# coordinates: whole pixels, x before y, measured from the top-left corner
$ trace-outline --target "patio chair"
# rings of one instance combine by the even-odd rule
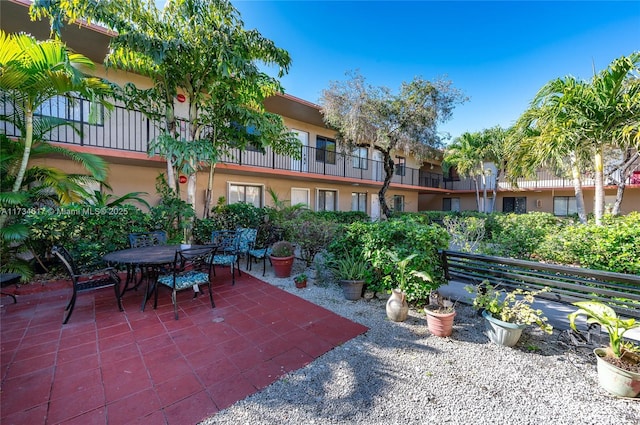
[[[129,234],[129,240],[131,248],[134,248],[147,246],[164,245],[167,243],[167,232],[160,230],[148,232],[143,232],[133,233]]]
[[[229,266],[231,270],[232,278],[232,285],[235,285],[235,270],[237,267],[240,277],[241,273],[239,265],[239,246],[240,232],[238,231],[222,230],[224,231],[212,231],[212,244],[217,246],[217,252],[213,258],[213,262],[214,266],[218,265]],[[215,277],[215,266],[213,270]]]
[[[258,232],[258,228],[240,228],[236,230],[239,234],[238,239],[238,252],[240,256],[248,256],[249,250],[253,248],[255,245]]]
[[[119,311],[123,311],[120,294],[120,278],[116,270],[111,267],[87,273],[80,273],[70,253],[63,247],[54,246],[52,252],[61,261],[68,273],[73,284],[73,293],[71,298],[65,309],[68,312],[62,324],[66,324],[72,315],[78,293],[90,290],[113,286]]]
[[[172,299],[175,320],[178,320],[177,292],[189,288],[193,288],[194,292],[193,298],[197,297],[200,291],[199,285],[207,285],[212,309],[216,306],[213,299],[211,285],[211,274],[213,267],[213,261],[216,251],[216,247],[208,246],[203,247],[191,248],[176,251],[175,258],[172,267],[172,273],[167,275],[163,275],[158,278],[155,290],[154,309],[157,308],[158,292],[158,288],[160,284],[169,287],[172,291]]]
[[[271,252],[271,246],[276,242],[283,239],[283,234],[284,232],[282,228],[269,225],[264,225],[260,227],[258,234],[262,237],[257,239],[261,242],[261,246],[256,248],[255,246],[247,252],[247,269],[251,271],[252,261],[263,260],[263,277],[266,273],[266,262]]]
[[[162,230],[155,230],[157,231],[130,233],[128,236],[131,249],[132,248],[161,245],[165,245],[167,242],[167,233]],[[138,267],[127,266],[127,274],[125,288],[123,292],[128,288],[129,283],[136,281],[135,277],[138,271],[140,272],[140,277],[134,287],[137,291],[137,288],[144,278],[149,275],[149,271]]]

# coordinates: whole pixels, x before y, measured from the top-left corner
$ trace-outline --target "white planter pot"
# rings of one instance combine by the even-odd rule
[[[598,378],[600,386],[610,393],[617,396],[624,397],[637,397],[640,393],[640,374],[624,370],[610,363],[603,359],[606,353],[605,348],[597,348],[593,351],[597,359],[597,366]]]
[[[490,340],[497,344],[512,347],[517,343],[521,336],[523,329],[528,325],[521,325],[502,321],[493,317],[488,311],[484,310],[482,314],[485,319],[486,333]]]

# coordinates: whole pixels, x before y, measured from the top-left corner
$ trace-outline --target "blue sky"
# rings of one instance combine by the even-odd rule
[[[568,75],[586,79],[604,68],[614,59],[640,49],[640,1],[567,1],[531,2],[513,1],[470,2],[456,1],[374,1],[232,0],[248,29],[256,29],[290,53],[292,60],[290,72],[280,80],[288,94],[317,103],[330,81],[344,80],[348,70],[358,70],[370,84],[397,89],[402,82],[421,76],[427,79],[446,78],[469,97],[469,101],[455,109],[452,119],[438,128],[454,137],[466,131],[477,131],[497,125],[508,127],[520,116],[538,90],[549,80]]]

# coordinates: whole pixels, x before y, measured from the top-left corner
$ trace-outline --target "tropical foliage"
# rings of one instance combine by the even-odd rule
[[[509,174],[514,178],[525,175],[532,175],[538,167],[544,166],[562,171],[564,162],[568,162],[574,183],[578,212],[582,222],[586,223],[582,190],[582,176],[588,171],[593,172],[595,183],[595,203],[594,212],[596,224],[601,225],[604,212],[604,155],[606,149],[617,149],[624,154],[618,160],[624,163],[623,171],[629,171],[630,152],[640,149],[640,81],[638,77],[640,62],[640,52],[616,59],[604,70],[597,74],[589,81],[583,81],[571,76],[550,81],[538,93],[533,100],[530,107],[521,117],[509,142]],[[622,195],[620,190],[616,203],[619,207]]]
[[[87,195],[84,184],[104,180],[106,176],[106,167],[101,159],[93,155],[74,152],[44,143],[44,137],[49,131],[70,124],[65,120],[40,114],[40,109],[45,103],[57,97],[65,98],[70,103],[75,102],[74,95],[80,95],[109,109],[112,105],[104,99],[112,92],[110,86],[98,78],[86,76],[80,68],[90,69],[94,64],[84,56],[69,51],[63,43],[54,40],[36,41],[33,37],[23,34],[8,34],[0,30],[0,88],[1,100],[5,108],[0,115],[0,120],[12,127],[21,135],[17,140],[9,140],[5,134],[0,135],[0,206],[3,212],[0,216],[0,254],[2,258],[1,271],[20,273],[24,279],[30,277],[32,273],[28,263],[19,255],[28,250],[24,243],[29,231],[22,220],[25,212],[43,205],[54,205],[76,201]],[[66,173],[56,168],[40,165],[29,166],[29,160],[54,155],[63,155],[82,165],[91,174],[85,175]],[[19,212],[12,215],[6,212]]]
[[[221,155],[233,149],[243,150],[250,144],[260,150],[269,144],[278,152],[299,156],[299,143],[285,127],[281,117],[265,112],[263,104],[265,98],[283,90],[278,81],[259,70],[258,63],[279,67],[281,77],[288,69],[290,59],[287,52],[277,47],[255,30],[245,30],[238,12],[228,0],[168,0],[163,10],[158,10],[154,1],[106,0],[100,1],[80,0],[72,2],[35,2],[31,13],[37,17],[50,17],[53,31],[58,33],[64,21],[71,22],[77,19],[96,20],[118,32],[111,40],[111,53],[106,59],[106,65],[150,77],[154,84],[151,89],[141,90],[130,84],[121,93],[121,100],[144,111],[152,117],[165,116],[165,133],[150,144],[150,155],[159,154],[167,160],[167,180],[170,188],[178,193],[177,174],[181,172],[188,176],[187,201],[195,208],[197,170],[209,164],[210,170],[204,213],[207,217],[211,207],[211,193],[215,164]],[[187,103],[189,131],[186,137],[178,135],[174,101],[178,93],[184,94]]]
[[[325,122],[332,128],[337,129],[337,141],[349,151],[357,147],[372,148],[382,153],[382,164],[385,174],[384,182],[378,194],[381,210],[385,218],[392,215],[385,196],[396,169],[392,151],[409,153],[419,161],[429,158],[437,158],[441,156],[438,150],[443,143],[437,129],[437,125],[449,119],[455,106],[465,100],[461,93],[453,87],[450,81],[442,80],[431,82],[418,77],[409,82],[402,83],[399,93],[395,94],[387,87],[374,87],[367,84],[364,77],[357,73],[352,73],[349,79],[343,82],[332,81],[329,88],[324,90],[320,101]]]

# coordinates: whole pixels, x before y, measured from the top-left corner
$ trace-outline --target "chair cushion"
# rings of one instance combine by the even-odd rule
[[[218,255],[215,255],[213,259],[213,264],[220,265],[227,265],[235,263],[237,261],[237,257],[238,256],[229,254],[225,255],[226,254],[222,254]]]
[[[174,289],[179,290],[191,287],[197,284],[208,283],[209,281],[209,276],[207,273],[196,271],[190,271],[183,274],[176,276],[175,283],[176,287]],[[174,276],[172,275],[166,275],[158,277],[158,282],[171,288],[173,288]]]
[[[266,255],[270,255],[272,251],[271,248],[268,248],[265,253],[265,249],[263,248],[264,249],[259,249],[249,250],[248,253],[253,257],[261,259],[262,258]]]

